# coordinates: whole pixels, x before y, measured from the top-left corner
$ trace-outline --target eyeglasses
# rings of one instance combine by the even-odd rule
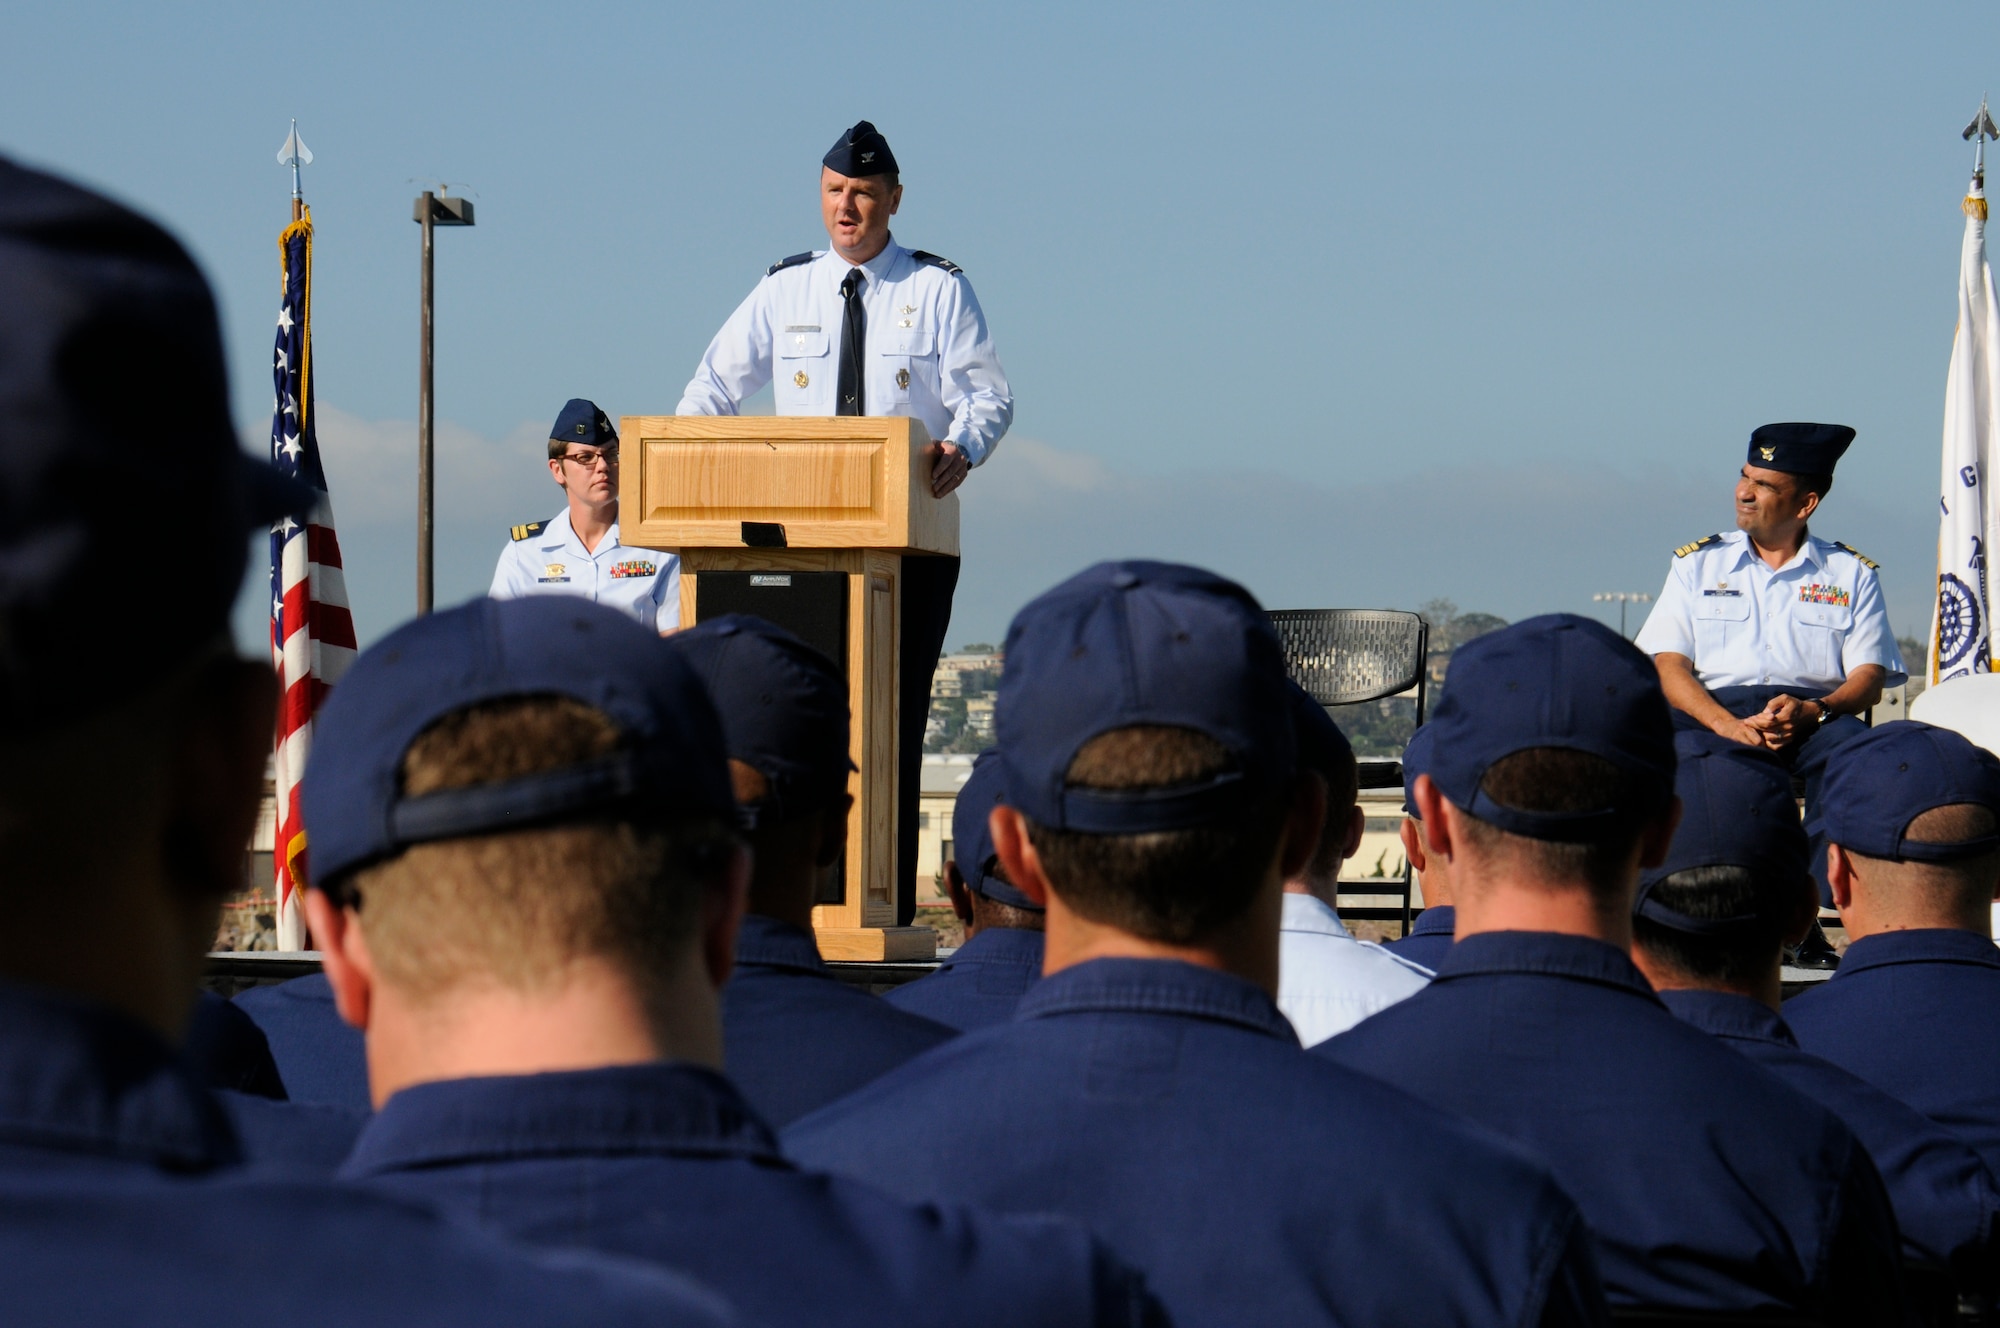
[[[587,470],[595,468],[601,461],[607,468],[615,468],[618,464],[619,456],[616,448],[593,452],[581,453],[565,453],[561,460],[575,464]]]

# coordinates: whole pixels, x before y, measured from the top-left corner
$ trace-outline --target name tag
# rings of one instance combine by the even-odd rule
[[[1740,597],[1742,592],[1738,590],[1726,588],[1706,589],[1702,592],[1704,596],[1715,597]]]

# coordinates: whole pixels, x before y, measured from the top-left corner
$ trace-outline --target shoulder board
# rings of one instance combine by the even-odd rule
[[[1707,536],[1674,549],[1674,557],[1679,558],[1685,557],[1702,548],[1722,540],[1720,533]]]
[[[511,529],[511,536],[513,541],[518,542],[533,537],[545,529],[549,523],[544,520],[525,524],[514,525]]]
[[[1861,553],[1849,545],[1842,542],[1834,541],[1832,546],[1851,555],[1863,564],[1872,570],[1879,570],[1879,564]]]
[[[782,270],[812,261],[817,255],[815,251],[807,251],[784,258],[770,266],[767,270],[766,276],[773,275]]]
[[[917,263],[938,267],[953,275],[962,275],[962,269],[951,261],[940,256],[926,251],[911,250],[911,256]]]

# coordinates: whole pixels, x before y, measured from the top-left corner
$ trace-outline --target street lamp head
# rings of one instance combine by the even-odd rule
[[[465,198],[426,192],[416,199],[413,206],[413,220],[419,223],[424,222],[427,203],[429,208],[431,225],[436,226],[471,226],[475,224],[475,209],[472,201]]]

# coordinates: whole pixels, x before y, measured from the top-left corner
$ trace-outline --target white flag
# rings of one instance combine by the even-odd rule
[[[1987,261],[1984,232],[1988,211],[1981,174],[1976,174],[1963,206],[1966,217],[1959,287],[1959,318],[1948,376],[1944,416],[1936,602],[1929,663],[1929,682],[1992,670],[1992,634],[1986,570],[1987,551],[1997,515],[1990,487],[1995,446],[2000,444],[2000,307],[1996,307],[1994,281]]]

